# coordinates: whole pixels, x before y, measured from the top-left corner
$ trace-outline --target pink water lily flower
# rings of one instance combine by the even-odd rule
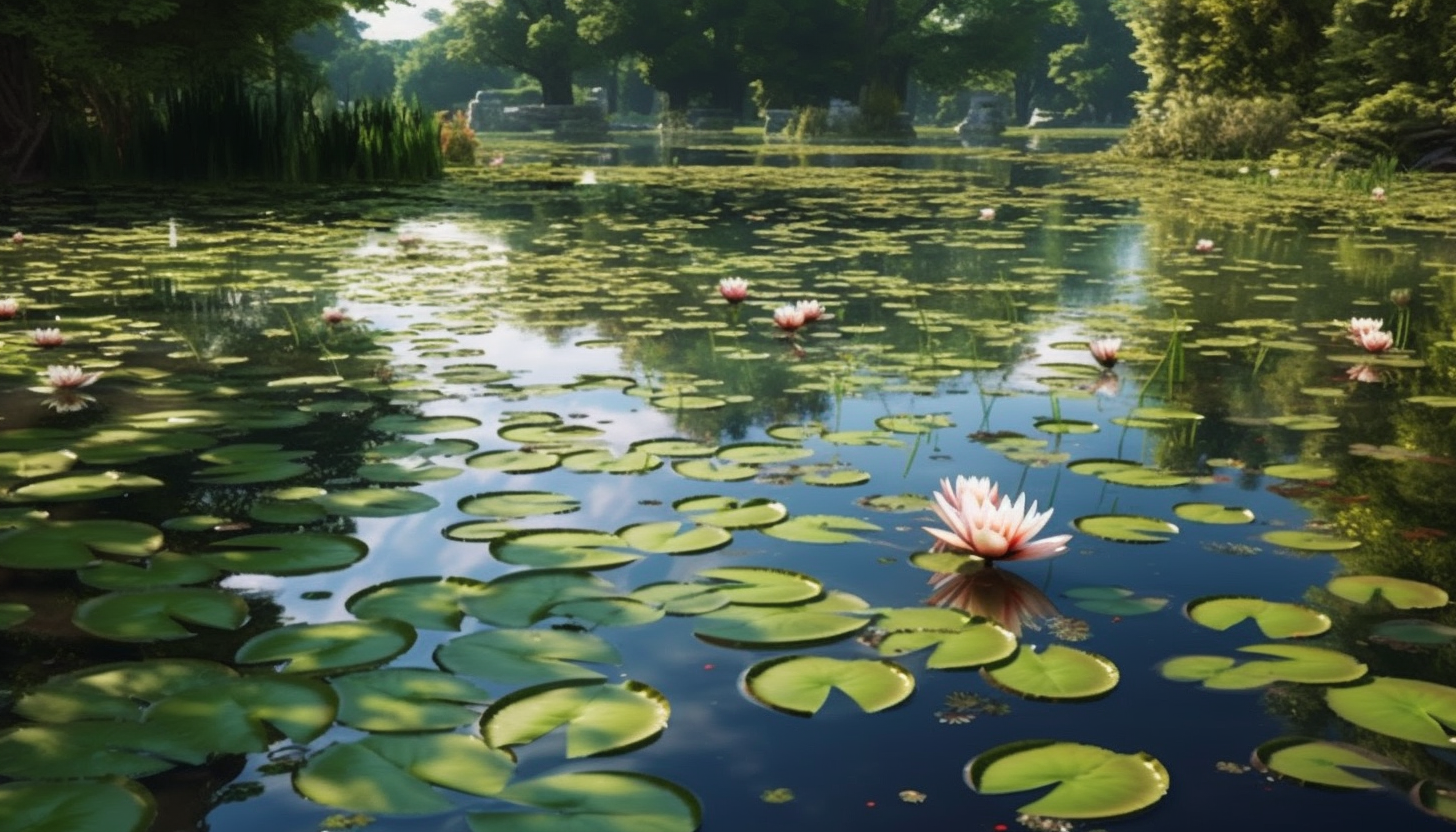
[[[957,489],[958,504],[945,496],[943,484],[941,493],[937,493],[935,511],[949,529],[925,528],[940,543],[951,549],[987,560],[1019,561],[1048,558],[1066,551],[1071,535],[1059,535],[1040,540],[1033,540],[1051,518],[1052,509],[1039,513],[1035,501],[1027,508],[1025,494],[1019,495],[1014,503],[1005,495],[997,503],[989,491],[984,500],[968,499],[968,494]]]
[[[15,231],[11,237],[11,242],[16,245],[22,245],[25,241],[25,235],[20,231]]]
[[[820,303],[816,300],[801,300],[796,303],[796,308],[803,316],[806,323],[816,321],[822,318],[826,311]]]
[[[78,365],[51,365],[46,369],[47,383],[53,388],[59,390],[75,389],[88,386],[95,382],[101,375],[100,371],[88,373],[83,371]]]
[[[980,209],[979,218],[982,221],[990,221],[996,219],[996,209],[988,207]]]
[[[748,292],[748,281],[742,278],[733,277],[721,279],[718,286],[718,291],[723,298],[730,303],[738,303],[746,299]]]
[[[342,308],[326,307],[321,314],[321,319],[326,323],[332,325],[341,323],[347,321],[348,317]]]
[[[1382,330],[1370,330],[1359,335],[1358,342],[1366,351],[1373,353],[1384,353],[1393,347],[1394,339],[1391,334]]]
[[[1122,338],[1101,338],[1088,343],[1089,350],[1096,361],[1105,368],[1111,368],[1117,363],[1119,351],[1122,345]]]
[[[942,478],[940,491],[933,497],[948,510],[958,512],[966,506],[983,504],[989,502],[994,504],[999,499],[999,486],[990,481],[989,477],[973,477],[957,476],[953,482],[948,478]]]
[[[19,308],[19,303],[13,299],[7,298],[5,299],[0,299],[0,320],[8,320],[12,319],[18,314]]]
[[[1384,203],[1387,199],[1387,195],[1385,189],[1378,186],[1371,189],[1371,199],[1376,202]]]
[[[1209,253],[1213,251],[1216,245],[1212,239],[1198,239],[1194,247],[1196,252],[1203,253]]]
[[[1381,330],[1383,327],[1383,319],[1352,317],[1349,321],[1348,328],[1348,332],[1352,341],[1359,343],[1362,335],[1368,332]]]
[[[1361,383],[1376,383],[1381,382],[1383,377],[1379,368],[1365,364],[1361,364],[1350,367],[1346,371],[1347,378],[1353,381]]]
[[[775,310],[773,316],[774,324],[787,333],[793,333],[807,322],[804,314],[796,305],[784,305]]]
[[[34,345],[42,347],[54,347],[62,345],[66,340],[58,328],[43,328],[32,331],[32,341]]]

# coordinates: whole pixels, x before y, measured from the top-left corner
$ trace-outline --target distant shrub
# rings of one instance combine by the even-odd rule
[[[800,140],[817,137],[826,134],[829,129],[829,112],[827,108],[812,106],[808,106],[797,109],[789,126],[785,128],[785,132]]]
[[[447,119],[441,120],[440,141],[442,154],[446,162],[452,164],[475,164],[477,143],[474,131],[470,128],[466,114],[462,112],[456,112]]]
[[[855,132],[869,136],[894,136],[902,132],[900,116],[903,105],[898,94],[891,88],[882,84],[874,84],[865,90],[861,98],[859,123]]]
[[[1261,97],[1243,98],[1220,94],[1197,94],[1181,91],[1164,99],[1158,107],[1146,109],[1129,129],[1120,147],[1123,151],[1135,156],[1194,159],[1247,159],[1268,157],[1287,139],[1300,118],[1298,108],[1291,100]]]

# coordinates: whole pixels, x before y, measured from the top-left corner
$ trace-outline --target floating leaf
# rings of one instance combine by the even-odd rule
[[[618,594],[612,584],[590,574],[571,570],[528,570],[503,575],[475,588],[460,602],[469,614],[487,623],[502,627],[526,627],[552,615],[551,609],[565,601],[612,596]]]
[[[157,752],[157,747],[166,744],[166,738],[157,736],[149,727],[133,722],[88,721],[59,724],[28,724],[0,730],[0,777],[56,780],[113,776],[139,778],[169,770],[177,763]]]
[[[868,604],[858,597],[832,590],[819,600],[784,606],[744,606],[735,604],[699,617],[694,632],[698,637],[715,644],[734,647],[781,647],[835,640],[863,629],[869,623],[867,619],[847,615],[867,608]]]
[[[927,414],[923,415],[903,414],[881,417],[876,419],[875,423],[879,430],[902,434],[925,434],[941,428],[955,427],[948,414]]]
[[[742,443],[720,447],[717,453],[718,458],[727,462],[742,465],[763,465],[787,463],[813,455],[813,450],[796,445],[773,443]]]
[[[981,674],[998,687],[1027,698],[1061,700],[1088,699],[1103,696],[1117,685],[1120,677],[1119,671],[1112,662],[1101,656],[1056,644],[1049,645],[1040,654],[1024,643],[1007,663],[981,669]]]
[[[339,621],[320,624],[295,624],[263,632],[252,638],[238,649],[235,660],[242,664],[283,663],[282,673],[313,673],[332,672],[381,664],[403,653],[413,645],[416,635],[414,628],[403,622],[390,619],[369,621]]]
[[[0,602],[0,630],[7,629],[22,623],[31,618],[34,612],[30,607],[22,603],[6,602]]]
[[[633,443],[630,447],[631,450],[666,458],[703,458],[712,456],[718,451],[718,446],[713,444],[698,442],[694,440],[669,438],[668,439],[645,440]]]
[[[1193,600],[1186,605],[1185,612],[1196,623],[1214,630],[1224,631],[1247,619],[1253,619],[1266,638],[1298,638],[1318,635],[1330,629],[1331,621],[1325,614],[1298,604],[1268,601],[1252,596],[1211,596]]]
[[[1376,596],[1397,609],[1419,609],[1444,607],[1449,601],[1448,593],[1442,588],[1418,581],[1378,575],[1346,575],[1334,578],[1326,584],[1326,589],[1337,596],[1359,604],[1370,603]]]
[[[1219,656],[1182,656],[1164,662],[1160,669],[1163,676],[1173,681],[1201,681],[1204,687],[1225,690],[1247,690],[1282,681],[1310,684],[1330,684],[1352,681],[1365,675],[1368,667],[1351,656],[1329,649],[1294,644],[1268,644],[1242,647],[1238,651],[1275,658],[1250,660],[1241,664],[1234,658]]]
[[[318,503],[330,514],[349,517],[395,517],[425,512],[438,506],[439,502],[431,496],[420,492],[403,489],[381,488],[371,488],[331,492],[314,498],[314,502]]]
[[[395,414],[378,418],[370,425],[370,429],[383,432],[413,435],[459,431],[479,427],[481,421],[468,417],[418,417],[405,414]]]
[[[1182,519],[1201,523],[1221,525],[1236,525],[1252,523],[1255,518],[1254,513],[1246,508],[1229,506],[1213,503],[1190,502],[1176,504],[1173,508],[1174,514]]]
[[[95,519],[91,520],[55,521],[33,525],[27,523],[18,528],[0,533],[0,566],[27,569],[76,569],[87,566],[95,559],[92,551],[129,558],[146,557],[161,548],[164,539],[161,531],[150,525],[128,521]]]
[[[315,755],[294,775],[294,787],[309,800],[350,811],[395,814],[418,814],[448,811],[456,805],[433,789],[435,785],[481,796],[493,796],[505,786],[515,768],[509,754],[490,748],[477,738],[458,734],[426,734],[401,736],[371,736],[353,743],[334,744]]]
[[[418,629],[457,631],[464,616],[464,599],[476,597],[486,592],[486,584],[467,578],[414,577],[390,581],[361,590],[346,601],[345,608],[356,617],[362,619],[388,618],[403,621]]]
[[[672,521],[664,521],[631,525],[618,530],[617,535],[634,549],[661,554],[698,554],[718,550],[732,543],[732,533],[723,528],[713,526],[695,525],[684,532],[680,531],[684,524]]]
[[[670,710],[666,699],[660,692],[640,682],[630,681],[615,685],[598,682],[569,681],[524,689],[504,698],[488,709],[481,718],[481,733],[487,743],[496,749],[529,743],[560,727],[566,726],[567,758],[591,756],[637,747],[657,737],[666,727]]]
[[[689,792],[669,782],[638,773],[601,771],[559,774],[512,784],[495,797],[506,802],[538,808],[542,811],[500,811],[467,813],[470,832],[648,832],[694,832],[701,825],[701,807]]]
[[[248,605],[240,596],[215,588],[165,588],[146,591],[112,593],[89,599],[76,608],[73,620],[78,627],[94,635],[115,641],[144,642],[189,638],[196,634],[183,623],[215,629],[234,630],[242,626],[248,615]]]
[[[1271,772],[1300,783],[1345,789],[1378,789],[1384,787],[1382,783],[1353,773],[1350,769],[1370,771],[1402,771],[1403,767],[1389,759],[1353,745],[1305,737],[1283,737],[1261,744],[1253,753],[1253,760],[1260,770]]]
[[[1346,551],[1360,546],[1359,541],[1352,540],[1334,535],[1315,532],[1292,530],[1279,530],[1262,533],[1261,539],[1271,544],[1298,551],[1325,552]]]
[[[1137,597],[1133,591],[1120,587],[1102,586],[1104,587],[1082,587],[1069,590],[1064,594],[1068,597],[1075,599],[1074,603],[1078,608],[1092,612],[1108,615],[1126,617],[1156,612],[1164,608],[1168,602],[1168,598],[1148,597]]]
[[[151,827],[157,811],[154,799],[146,789],[128,779],[112,778],[93,782],[19,782],[0,785],[0,827],[15,832],[143,832]]]
[[[685,616],[699,615],[726,606],[730,600],[714,588],[694,583],[662,582],[642,586],[632,592],[630,596],[651,605],[659,607],[666,615]]]
[[[486,470],[496,470],[508,473],[534,473],[552,470],[560,464],[561,458],[558,454],[532,450],[498,450],[481,453],[467,458],[465,462],[469,467]]]
[[[729,529],[745,529],[766,527],[783,521],[788,515],[787,509],[782,503],[764,498],[756,498],[741,502],[730,498],[711,495],[685,498],[672,503],[675,509],[691,516],[697,522]]]
[[[1325,692],[1326,702],[1335,714],[1356,725],[1384,735],[1449,749],[1456,731],[1456,688],[1414,679],[1374,676],[1361,685],[1328,688]]]
[[[756,477],[759,472],[757,468],[733,463],[723,463],[714,459],[686,459],[673,462],[672,467],[673,471],[689,479],[712,482],[727,482],[747,480]]]
[[[502,683],[515,685],[572,680],[597,680],[603,677],[602,673],[572,664],[576,662],[617,665],[623,661],[615,648],[594,634],[558,630],[531,630],[493,629],[456,637],[435,650],[435,661],[445,669]]]
[[[1053,789],[1041,798],[1018,808],[1019,813],[1044,817],[1072,819],[1103,819],[1129,814],[1153,805],[1168,792],[1170,780],[1168,773],[1160,762],[1146,753],[1120,754],[1096,746],[1047,740],[1030,740],[1000,746],[982,753],[967,764],[964,777],[971,788],[985,794],[1003,794],[1054,785]]]
[[[16,489],[10,495],[12,500],[62,502],[99,499],[125,495],[134,491],[160,487],[163,481],[142,475],[124,474],[117,471],[97,474],[67,476],[35,482]]]
[[[788,570],[757,567],[722,567],[700,571],[699,576],[715,583],[712,588],[721,597],[737,605],[780,605],[793,604],[818,598],[823,592],[823,584],[812,576]]]
[[[855,518],[833,515],[801,515],[762,529],[763,534],[779,539],[803,543],[831,544],[863,542],[863,538],[845,531],[880,531],[881,527]]]
[[[873,713],[898,705],[912,694],[915,686],[913,676],[900,666],[888,661],[846,660],[815,656],[783,656],[759,662],[749,668],[743,678],[743,687],[749,695],[768,706],[797,716],[811,716],[824,706],[831,691],[837,689],[846,694],[867,713]]]
[[[629,546],[618,535],[589,530],[565,529],[545,529],[519,532],[490,542],[491,555],[504,563],[541,568],[597,569],[623,565],[641,559],[640,555],[622,551]]]
[[[630,451],[619,456],[605,450],[587,450],[568,454],[561,458],[561,465],[569,470],[586,473],[634,474],[645,474],[662,466],[662,459],[652,454],[639,451]]]
[[[322,735],[334,723],[338,701],[332,689],[318,680],[272,675],[218,679],[207,684],[188,687],[155,704],[146,714],[145,723],[160,737],[168,738],[162,751],[191,764],[201,764],[214,754],[260,753],[268,749],[279,733],[297,743],[306,743]]]
[[[899,495],[880,495],[862,498],[856,501],[858,505],[872,510],[893,513],[905,513],[928,510],[934,505],[933,501],[920,495],[912,494],[901,494]]]
[[[280,575],[301,575],[341,569],[359,561],[367,554],[368,548],[363,542],[345,535],[301,532],[292,534],[278,533],[247,535],[216,542],[210,548],[220,551],[208,551],[199,556],[202,560],[224,570],[242,573]]]
[[[23,695],[15,706],[15,713],[28,719],[43,722],[67,722],[79,720],[114,720],[141,721],[147,706],[188,688],[237,677],[237,672],[223,664],[195,659],[165,658],[99,665],[56,676]]]
[[[512,519],[537,516],[570,513],[580,509],[580,501],[566,494],[542,491],[503,491],[477,495],[460,500],[458,506],[461,511],[467,514],[498,519]]]
[[[1431,621],[1419,619],[1398,619],[1379,623],[1371,631],[1371,641],[1393,642],[1399,644],[1426,645],[1445,645],[1456,641],[1456,628]]]
[[[1135,515],[1104,514],[1079,517],[1072,524],[1081,532],[1110,541],[1128,543],[1158,543],[1165,542],[1180,531],[1173,523],[1155,518]]]
[[[491,698],[487,692],[466,680],[437,670],[417,668],[385,668],[334,677],[330,683],[339,696],[338,721],[359,730],[373,732],[441,731],[465,726],[475,721],[480,714],[466,705],[485,705]]]
[[[1337,474],[1337,470],[1331,466],[1306,463],[1294,463],[1292,464],[1279,464],[1267,466],[1263,469],[1264,473],[1270,476],[1296,480],[1326,480],[1333,479]]]

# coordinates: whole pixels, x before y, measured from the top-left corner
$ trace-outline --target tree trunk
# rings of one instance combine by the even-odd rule
[[[552,67],[535,76],[542,89],[543,105],[574,105],[574,94],[572,84],[572,73],[568,69]]]
[[[0,182],[33,179],[39,174],[33,167],[36,153],[46,138],[50,120],[38,104],[39,86],[38,68],[25,41],[11,37],[0,37]]]

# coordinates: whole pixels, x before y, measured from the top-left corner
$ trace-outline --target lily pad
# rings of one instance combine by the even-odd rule
[[[1379,623],[1371,630],[1371,641],[1411,645],[1445,645],[1456,641],[1456,628],[1436,622],[1420,619],[1398,619]]]
[[[617,535],[633,548],[651,553],[680,555],[705,553],[723,548],[732,542],[732,533],[718,526],[700,525],[693,526],[682,532],[683,523],[672,521],[635,524],[618,530]]]
[[[531,450],[499,450],[486,452],[469,457],[465,461],[467,466],[484,470],[495,470],[513,474],[520,473],[534,473],[552,470],[560,464],[561,456],[555,453]]]
[[[34,611],[24,603],[7,602],[0,602],[0,630],[7,629],[18,625],[33,617]]]
[[[464,601],[487,592],[485,583],[466,578],[412,577],[391,581],[369,587],[351,596],[345,603],[345,609],[359,619],[387,618],[403,621],[418,629],[449,631],[459,630],[464,614]]]
[[[720,597],[738,605],[781,605],[794,604],[819,598],[823,592],[823,584],[812,576],[788,570],[759,567],[722,567],[700,571],[697,576],[712,582],[711,587]]]
[[[560,727],[566,727],[566,757],[576,758],[616,752],[641,746],[655,738],[666,728],[670,711],[666,697],[649,686],[635,680],[617,684],[594,681],[585,682],[573,680],[528,688],[509,695],[493,705],[481,716],[481,734],[490,747],[501,748],[529,743]]]
[[[376,419],[369,427],[373,430],[384,432],[412,435],[459,431],[479,427],[482,423],[474,418],[458,416],[452,417],[421,417],[404,414],[393,414]]]
[[[925,434],[937,429],[954,427],[954,423],[947,414],[926,414],[922,415],[906,414],[879,417],[875,422],[876,426],[883,431],[902,434]]]
[[[906,513],[930,510],[934,505],[934,501],[917,494],[901,494],[899,495],[879,495],[857,499],[856,504],[871,510],[892,513]]]
[[[417,814],[441,812],[456,808],[454,803],[434,790],[435,785],[475,795],[492,796],[504,788],[515,768],[510,754],[490,748],[477,738],[458,734],[426,734],[398,736],[372,736],[355,742],[332,745],[314,756],[294,775],[294,786],[302,795],[318,803],[350,811],[396,814]]]
[[[238,673],[224,664],[196,659],[163,658],[99,665],[56,676],[21,696],[15,707],[15,714],[40,722],[67,722],[82,720],[140,721],[150,705],[188,688],[238,677]]]
[[[321,736],[333,724],[337,711],[337,699],[332,689],[318,680],[269,674],[249,677],[224,678],[188,687],[165,698],[146,712],[145,723],[159,736],[168,738],[161,750],[188,763],[201,764],[214,754],[262,753],[281,735],[302,744]]]
[[[741,502],[730,498],[709,495],[685,498],[672,503],[675,509],[689,515],[698,523],[730,529],[749,529],[766,527],[783,521],[788,515],[788,510],[782,503],[764,498],[755,498]]]
[[[94,519],[37,523],[26,521],[18,528],[0,532],[0,566],[25,569],[77,569],[86,566],[96,560],[93,551],[128,558],[144,558],[160,549],[164,539],[161,531],[150,525],[130,521]]]
[[[618,594],[611,583],[588,573],[572,570],[527,570],[501,576],[475,588],[460,600],[467,613],[484,622],[501,627],[526,627],[552,615],[551,609],[565,601],[612,596]]]
[[[1128,543],[1159,543],[1166,542],[1179,532],[1178,526],[1156,518],[1136,515],[1104,514],[1080,517],[1073,521],[1074,527],[1086,534],[1110,541]]]
[[[1376,676],[1359,685],[1329,688],[1325,693],[1326,702],[1335,714],[1356,725],[1384,735],[1442,748],[1451,748],[1451,736],[1456,735],[1456,688],[1421,680]]]
[[[1272,657],[1272,659],[1252,659],[1241,664],[1234,658],[1219,656],[1182,656],[1164,662],[1160,669],[1163,676],[1173,681],[1201,681],[1204,687],[1223,690],[1249,690],[1282,681],[1309,684],[1332,684],[1352,681],[1366,675],[1367,666],[1345,653],[1324,648],[1290,644],[1265,644],[1238,648],[1240,652]]]
[[[605,450],[585,450],[561,456],[561,465],[569,470],[586,473],[633,474],[646,474],[662,466],[662,458],[640,451],[629,451],[619,456]]]
[[[348,517],[395,517],[426,512],[438,506],[440,502],[425,493],[410,490],[390,488],[367,488],[332,492],[313,498],[314,502],[322,506],[328,513]]]
[[[1090,586],[1071,589],[1064,593],[1067,597],[1075,599],[1073,604],[1081,609],[1101,614],[1122,617],[1139,615],[1157,612],[1166,606],[1170,599],[1157,597],[1138,597],[1133,591],[1122,587],[1106,586]]]
[[[863,629],[869,623],[868,619],[849,615],[868,608],[868,604],[858,597],[838,591],[830,591],[822,599],[783,606],[748,606],[735,604],[698,617],[694,634],[707,642],[733,647],[779,647],[833,641]]]
[[[1008,662],[981,669],[982,676],[1000,688],[1030,699],[1073,700],[1097,698],[1111,691],[1119,683],[1120,675],[1115,665],[1105,657],[1057,644],[1050,644],[1040,653],[1023,643]]]
[[[932,646],[934,650],[926,661],[926,668],[940,670],[963,669],[981,667],[1004,660],[1017,650],[1016,636],[996,623],[980,619],[974,619],[955,628],[941,628],[897,629],[890,631],[879,645],[880,655],[899,655]],[[885,629],[893,625],[881,619],[880,626]],[[947,610],[934,610],[938,612],[951,612]]]
[[[465,679],[433,669],[413,668],[386,668],[337,676],[330,683],[339,696],[338,722],[363,731],[395,733],[421,731],[441,731],[462,727],[472,723],[479,717],[479,713],[467,705],[485,705],[492,699],[487,692]]]
[[[835,515],[801,515],[761,529],[764,534],[777,539],[803,543],[832,544],[864,542],[864,539],[845,530],[860,531],[880,531],[881,527],[855,518]]]
[[[319,624],[295,624],[263,632],[252,638],[238,649],[234,660],[242,664],[283,663],[282,673],[318,673],[333,672],[382,664],[405,652],[413,645],[416,635],[414,628],[403,622],[389,619],[366,621],[338,621]]]
[[[752,479],[758,475],[759,470],[755,467],[730,463],[724,463],[715,459],[683,459],[672,463],[673,471],[688,479],[711,482],[731,482]]]
[[[527,517],[569,513],[579,510],[581,505],[579,500],[568,495],[554,492],[538,491],[503,491],[477,495],[459,500],[458,508],[466,514],[497,519],[514,519]]]
[[[631,597],[660,608],[665,615],[684,616],[699,615],[726,606],[729,602],[727,597],[712,587],[694,583],[673,582],[669,581],[645,585],[633,591]]]
[[[1100,819],[1117,817],[1135,812],[1154,804],[1168,792],[1170,781],[1168,772],[1160,762],[1146,753],[1121,754],[1096,746],[1048,740],[1029,740],[1000,746],[982,753],[970,761],[965,768],[965,780],[972,789],[985,794],[1000,794],[1027,790],[1052,785],[1053,789],[1041,798],[1018,808],[1019,813],[1044,817],[1071,819]]]
[[[621,657],[614,647],[596,635],[560,630],[542,630],[492,629],[457,637],[439,647],[434,656],[436,663],[447,670],[506,684],[516,685],[575,680],[600,680],[604,675],[574,662],[615,665],[621,664]]]
[[[1260,769],[1300,783],[1343,789],[1381,789],[1385,784],[1356,774],[1351,769],[1366,771],[1404,771],[1403,767],[1390,759],[1353,745],[1312,738],[1294,736],[1275,739],[1260,745],[1253,753],[1253,760]]]
[[[89,782],[19,782],[0,785],[0,827],[15,832],[143,832],[151,827],[157,811],[155,802],[148,790],[131,781],[119,777]]]
[[[750,696],[769,707],[798,716],[811,716],[824,706],[832,690],[837,689],[848,695],[865,712],[874,713],[900,704],[914,692],[914,677],[903,668],[889,661],[847,660],[816,656],[783,656],[759,662],[749,668],[743,678],[743,687]]]
[[[209,551],[197,556],[206,562],[224,570],[248,574],[301,575],[342,569],[361,560],[369,552],[366,544],[353,537],[333,534],[302,532],[290,534],[259,534],[230,538],[213,544],[210,548],[220,551]]]
[[[1296,551],[1325,552],[1347,551],[1359,547],[1361,542],[1334,535],[1317,532],[1293,530],[1278,530],[1262,533],[1261,539],[1271,544]]]
[[[544,529],[519,532],[491,541],[491,555],[504,563],[539,568],[599,569],[618,566],[641,559],[641,555],[623,551],[629,545],[622,538],[614,534],[589,530],[567,529]]]
[[[689,792],[667,781],[633,772],[588,771],[559,774],[513,784],[495,796],[500,800],[520,805],[535,807],[540,810],[473,812],[466,814],[471,832],[665,832],[694,832],[701,825],[702,813],[698,802]]]
[[[1300,638],[1318,635],[1330,629],[1332,621],[1325,614],[1298,604],[1268,601],[1252,596],[1211,596],[1193,600],[1186,605],[1185,612],[1195,623],[1219,631],[1224,631],[1247,619],[1252,619],[1266,638]]]
[[[1173,505],[1173,512],[1179,518],[1193,522],[1220,525],[1238,525],[1252,523],[1256,517],[1248,508],[1229,506],[1215,503],[1189,502]]]
[[[1419,609],[1444,607],[1449,601],[1449,595],[1444,589],[1427,583],[1381,575],[1347,575],[1334,578],[1326,584],[1326,589],[1333,594],[1346,600],[1361,604],[1369,603],[1377,597],[1397,609]]]
[[[196,633],[183,624],[223,630],[236,630],[248,619],[248,605],[240,596],[216,588],[164,588],[144,591],[111,593],[86,600],[76,608],[73,620],[78,627],[93,635],[115,641],[142,642],[173,640],[192,637]]]
[[[775,443],[743,443],[720,447],[716,455],[720,460],[741,465],[765,465],[786,463],[812,456],[813,450],[796,445]]]
[[[1338,473],[1336,469],[1330,466],[1308,463],[1292,463],[1266,466],[1263,470],[1266,475],[1287,479],[1298,480],[1326,480],[1333,479]]]

